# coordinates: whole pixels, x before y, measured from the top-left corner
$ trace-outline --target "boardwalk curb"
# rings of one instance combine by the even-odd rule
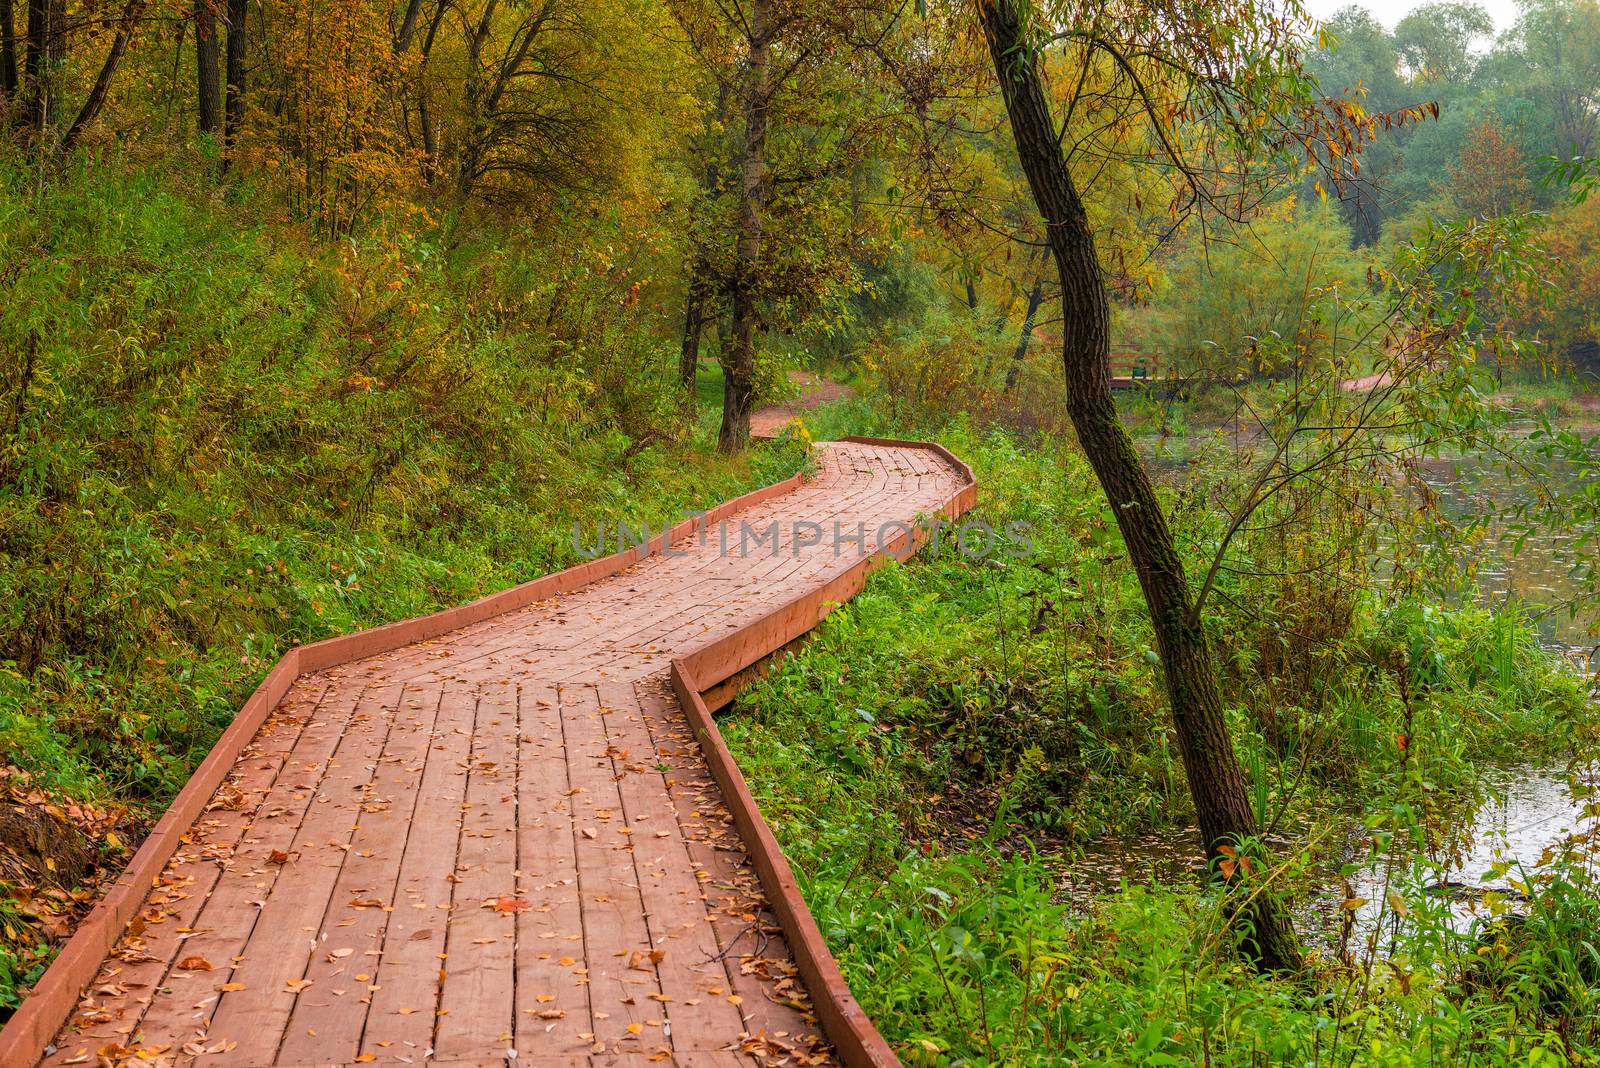
[[[926,532],[902,532],[877,552],[821,587],[697,651],[672,661],[670,680],[746,846],[767,897],[788,940],[821,1026],[847,1068],[900,1068],[900,1061],[855,999],[802,896],[792,870],[701,696],[817,626],[830,612],[862,589],[870,573],[904,551],[921,546]],[[851,436],[842,440],[882,446],[926,449],[939,454],[961,474],[965,484],[941,509],[942,516],[954,520],[974,505],[978,487],[969,467],[937,444]]]
[[[639,546],[526,582],[453,608],[289,649],[263,678],[103,898],[71,936],[35,988],[0,1032],[0,1067],[19,1068],[37,1063],[67,1020],[167,863],[242,753],[298,677],[429,639],[573,591],[621,572],[668,545],[736,513],[797,489],[805,480],[803,473],[737,497],[694,519],[683,521]],[[885,560],[881,552],[825,586],[709,647],[727,650],[717,658],[698,660],[708,649],[690,655],[708,679],[723,662],[745,658],[752,664],[784,642],[750,657],[759,642],[742,641],[753,633],[758,639],[809,620],[794,633],[807,631],[830,610],[827,601],[814,601],[814,594],[841,601],[859,590],[867,572]],[[965,486],[943,510],[952,516],[969,508],[977,490],[969,469],[944,448],[932,444],[851,437],[846,441],[927,449],[940,455],[965,478]],[[805,923],[817,931],[797,894],[784,910],[798,906]],[[891,1052],[888,1060],[852,1060],[850,1064],[896,1065]],[[849,1045],[827,1027],[829,1037],[845,1052]],[[825,1028],[831,1010],[817,997]],[[812,992],[833,991],[825,976]],[[775,854],[785,873],[789,871],[780,851]],[[882,1044],[868,1020],[865,1028]],[[672,682],[680,684],[675,662]],[[802,959],[809,987],[813,983]]]

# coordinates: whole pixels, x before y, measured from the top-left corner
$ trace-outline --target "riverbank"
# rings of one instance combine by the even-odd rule
[[[1271,622],[1252,615],[1250,588],[1205,615],[1222,664],[1231,724],[1257,808],[1276,851],[1272,881],[1321,927],[1310,937],[1317,980],[1308,988],[1259,980],[1238,962],[1216,898],[1187,858],[1198,856],[1181,764],[1171,744],[1141,601],[1086,467],[1072,450],[954,426],[944,440],[970,458],[985,488],[979,514],[994,524],[1023,519],[1037,535],[1029,559],[979,565],[950,554],[890,569],[727,715],[723,727],[858,997],[908,1063],[1279,1063],[1413,1063],[1421,1042],[1437,1064],[1490,1044],[1489,1063],[1520,1063],[1530,1044],[1596,1050],[1594,1004],[1547,1004],[1535,974],[1567,976],[1585,990],[1581,965],[1551,969],[1552,948],[1594,915],[1589,892],[1561,895],[1500,952],[1493,978],[1481,972],[1473,947],[1450,941],[1417,865],[1357,902],[1361,874],[1383,857],[1447,853],[1507,762],[1534,758],[1557,767],[1586,749],[1594,718],[1579,681],[1518,614],[1427,604],[1370,586],[1337,603],[1281,598]],[[1404,913],[1403,935],[1377,970],[1361,965],[1340,928],[1374,903],[1390,921]],[[864,401],[814,416],[824,434],[838,421],[885,433]],[[1146,858],[1118,857],[1116,843],[1141,838],[1162,844]],[[1286,646],[1285,634],[1319,625],[1316,645]]]

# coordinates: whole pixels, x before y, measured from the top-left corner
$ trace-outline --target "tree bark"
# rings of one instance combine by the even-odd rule
[[[27,35],[24,65],[28,103],[25,120],[37,133],[42,133],[55,118],[58,107],[58,75],[66,55],[66,41],[64,31],[64,0],[29,0],[27,14]]]
[[[1050,252],[1048,246],[1043,252],[1040,270],[1030,291],[1023,321],[1004,386],[1004,392],[1009,394],[1015,387],[1026,358],[1037,319],[1037,312],[1042,302],[1045,273],[1049,268]]]
[[[65,156],[72,150],[83,131],[95,120],[103,106],[118,68],[126,52],[136,25],[148,0],[127,0],[109,52],[86,99],[59,146],[59,154]]]
[[[719,450],[726,453],[736,452],[748,444],[750,417],[754,396],[755,332],[757,310],[755,293],[763,240],[763,214],[768,188],[765,157],[770,105],[769,74],[772,39],[771,15],[772,0],[752,0],[748,25],[748,52],[741,106],[745,125],[741,157],[739,231],[729,296],[732,322],[730,344],[720,353],[725,381],[723,416],[719,434]]]
[[[195,11],[198,110],[197,115],[197,127],[201,133],[215,135],[221,130],[219,63],[219,46],[213,0],[197,0]]]
[[[223,137],[225,149],[231,153],[237,140],[246,106],[246,66],[248,55],[248,0],[227,0],[227,32],[225,62],[225,92]],[[231,164],[231,156],[225,156],[224,166]]]
[[[18,85],[18,72],[16,58],[15,20],[13,0],[0,0],[0,111],[6,110],[16,100]]]
[[[680,377],[683,387],[690,393],[694,391],[701,342],[705,320],[705,311],[711,288],[708,278],[709,267],[702,256],[696,256],[691,267],[691,273],[688,285],[683,333],[680,356]]]
[[[707,308],[716,293],[709,258],[701,242],[697,239],[694,244],[695,250],[691,265],[686,303],[684,333],[680,357],[680,378],[686,391],[693,393]],[[715,198],[718,186],[721,155],[712,149],[714,129],[726,123],[729,92],[728,82],[719,78],[714,108],[707,122],[698,150],[702,154],[701,195],[707,203]]]
[[[1025,38],[1016,0],[977,0],[978,13],[1005,102],[1019,159],[1046,227],[1061,284],[1063,351],[1068,413],[1115,516],[1145,598],[1164,672],[1173,722],[1207,856],[1235,880],[1243,870],[1228,863],[1228,851],[1256,835],[1257,826],[1226,723],[1215,668],[1202,627],[1193,614],[1191,594],[1175,541],[1143,463],[1118,415],[1108,383],[1110,304],[1085,208],[1061,152],[1036,58]],[[1238,912],[1248,954],[1265,970],[1297,970],[1302,963],[1294,932],[1281,907],[1269,893],[1255,894]]]
[[[417,94],[419,121],[424,150],[423,171],[424,180],[431,185],[437,182],[439,175],[439,147],[432,120],[427,81],[427,65],[448,5],[441,0],[436,7],[421,47],[421,55],[418,67]]]
[[[417,26],[422,6],[424,0],[408,0],[401,23],[395,34],[393,48],[396,55],[402,54],[408,50]]]

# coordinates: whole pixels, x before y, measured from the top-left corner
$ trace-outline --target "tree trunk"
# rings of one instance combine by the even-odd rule
[[[1004,392],[1008,394],[1014,389],[1027,355],[1037,318],[1037,312],[1042,302],[1045,273],[1049,268],[1050,252],[1048,247],[1044,250],[1039,272],[1030,292],[1023,322],[1019,333],[1018,340],[1006,378]]]
[[[701,341],[705,320],[705,310],[710,294],[710,286],[707,276],[709,268],[703,257],[697,255],[691,267],[691,275],[689,280],[680,357],[680,378],[683,386],[690,394],[694,391]]]
[[[741,167],[739,230],[730,295],[732,322],[730,345],[720,353],[725,381],[723,417],[719,435],[719,449],[727,454],[742,449],[748,442],[750,417],[754,396],[755,330],[756,309],[755,288],[763,240],[763,212],[767,190],[765,154],[770,105],[768,80],[772,39],[770,21],[772,0],[753,0],[750,10],[745,86],[741,101],[744,125]]]
[[[710,263],[704,248],[697,239],[690,271],[680,363],[680,377],[685,389],[692,394],[694,390],[701,343],[708,305],[715,294],[715,287],[710,276]],[[701,197],[708,202],[714,199],[717,192],[721,157],[711,149],[711,137],[715,129],[726,124],[729,92],[728,82],[718,78],[716,101],[698,149],[702,156]]]
[[[65,59],[66,45],[64,30],[64,0],[29,0],[27,14],[27,35],[25,61],[26,88],[28,99],[26,122],[38,133],[42,133],[57,116],[59,71]]]
[[[102,108],[119,65],[125,54],[136,26],[147,0],[127,0],[109,52],[89,93],[72,124],[59,145],[59,152],[63,157],[72,150],[84,129],[93,122]]]
[[[978,13],[1005,101],[1018,156],[1045,224],[1061,284],[1063,347],[1068,412],[1083,449],[1108,499],[1142,587],[1164,671],[1174,726],[1208,859],[1216,863],[1258,830],[1243,778],[1226,725],[1218,681],[1203,629],[1193,613],[1190,591],[1175,541],[1145,468],[1117,413],[1108,383],[1110,307],[1086,211],[1061,152],[1035,56],[1025,40],[1016,0],[978,0]],[[1294,932],[1278,902],[1263,892],[1240,908],[1247,950],[1264,970],[1297,970],[1302,963]],[[1223,862],[1218,869],[1237,878],[1242,868]]]
[[[219,64],[219,48],[215,13],[211,0],[197,0],[195,15],[198,111],[198,128],[201,133],[215,135],[221,130]]]
[[[402,54],[408,50],[416,29],[418,22],[423,0],[408,0],[401,23],[395,34],[393,48],[396,55]]]
[[[18,73],[16,57],[15,21],[13,0],[0,0],[0,112],[6,111],[16,99],[18,86]]]
[[[439,175],[439,148],[433,125],[426,78],[428,62],[446,11],[446,4],[441,0],[436,7],[421,48],[421,55],[418,67],[417,91],[419,121],[424,149],[423,172],[424,180],[431,185],[437,182]]]
[[[248,50],[248,0],[227,0],[227,32],[225,66],[225,96],[223,136],[225,149],[231,153],[237,140],[245,111],[246,97],[245,81]],[[231,164],[231,156],[225,156],[224,166]]]

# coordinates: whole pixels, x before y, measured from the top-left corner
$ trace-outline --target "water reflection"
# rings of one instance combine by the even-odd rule
[[[1592,602],[1595,591],[1587,586],[1588,578],[1574,568],[1579,532],[1575,530],[1555,531],[1517,545],[1503,528],[1493,527],[1475,557],[1477,594],[1488,603],[1513,603],[1526,607],[1544,639],[1558,649],[1589,657],[1600,637],[1600,610]],[[1444,508],[1456,515],[1485,514],[1533,499],[1531,487],[1509,484],[1500,467],[1471,458],[1454,460],[1432,460],[1420,465],[1424,479],[1439,493]],[[1569,612],[1565,606],[1577,602],[1577,613]]]
[[[1549,850],[1575,831],[1594,830],[1595,817],[1586,817],[1563,768],[1524,766],[1502,769],[1491,782],[1492,798],[1472,816],[1453,856],[1408,856],[1367,866],[1347,883],[1330,864],[1298,911],[1301,926],[1313,943],[1332,949],[1343,939],[1383,954],[1399,923],[1435,919],[1438,928],[1471,937],[1477,924],[1497,907],[1516,907],[1514,882],[1538,871]],[[1600,611],[1582,573],[1572,566],[1578,533],[1570,530],[1516,545],[1504,529],[1492,529],[1479,548],[1472,588],[1459,592],[1491,604],[1513,603],[1526,609],[1542,637],[1592,677],[1600,674]],[[1205,877],[1197,829],[1190,827],[1124,839],[1105,838],[1087,844],[1076,857],[1061,859],[1057,877],[1064,897],[1087,908],[1097,896],[1117,891],[1124,884],[1201,885]],[[1532,497],[1531,487],[1508,484],[1500,467],[1469,458],[1428,462],[1421,474],[1455,515],[1488,514]],[[1179,484],[1190,475],[1189,465],[1147,440],[1146,457],[1158,479]],[[1269,844],[1282,856],[1303,847],[1307,836],[1303,828]],[[1346,862],[1366,855],[1359,833],[1353,830]],[[1552,607],[1587,600],[1577,613]]]
[[[1573,834],[1595,830],[1595,817],[1584,814],[1585,803],[1575,797],[1566,769],[1526,765],[1502,769],[1492,778],[1493,797],[1475,813],[1454,851],[1385,859],[1362,868],[1349,881],[1337,880],[1304,909],[1302,926],[1320,936],[1316,940],[1329,947],[1340,942],[1347,904],[1351,904],[1349,943],[1356,955],[1386,955],[1404,925],[1422,923],[1469,938],[1476,937],[1480,924],[1523,907],[1524,887],[1559,854],[1561,844]]]

